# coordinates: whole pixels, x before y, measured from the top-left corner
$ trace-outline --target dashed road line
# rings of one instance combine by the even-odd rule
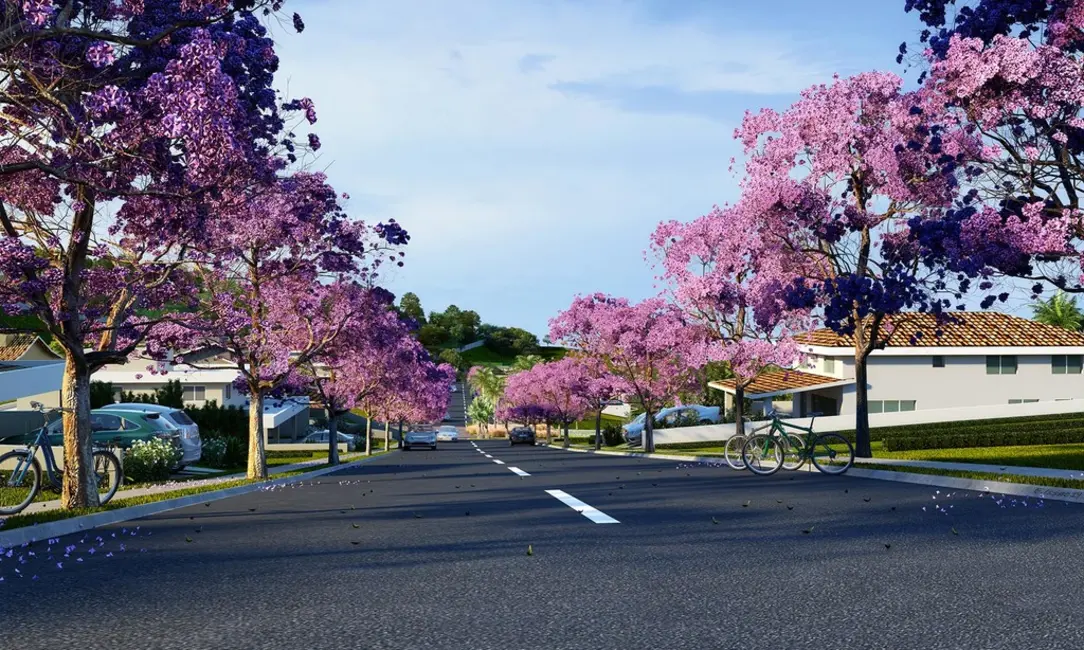
[[[517,467],[511,466],[506,467],[514,473],[522,477],[530,476],[530,474],[524,471]]]
[[[504,461],[497,459],[492,459],[496,464],[503,465],[505,464]]]
[[[621,522],[572,496],[562,490],[546,490],[546,493],[556,498],[563,503],[574,509],[581,514],[593,522],[598,524],[619,523]]]

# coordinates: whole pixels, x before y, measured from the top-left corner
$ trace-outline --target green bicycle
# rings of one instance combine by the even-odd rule
[[[741,457],[743,465],[755,474],[766,476],[783,469],[792,471],[800,468],[808,461],[822,473],[834,475],[844,474],[854,463],[853,446],[845,437],[837,433],[814,434],[813,421],[818,414],[813,414],[808,428],[784,422],[773,412],[769,423],[751,432],[742,446]],[[756,432],[768,429],[766,434]],[[787,429],[802,432],[795,434]]]

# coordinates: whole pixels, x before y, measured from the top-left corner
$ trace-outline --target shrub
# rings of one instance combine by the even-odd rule
[[[996,431],[992,432],[976,431],[953,435],[899,436],[885,438],[883,444],[885,451],[904,451],[920,449],[930,449],[1032,445],[1084,443],[1084,424],[1071,428],[1052,430]]]
[[[223,467],[236,467],[246,465],[248,457],[248,443],[247,438],[240,438],[235,436],[225,437],[226,445],[226,450],[223,462]]]
[[[603,441],[606,446],[612,447],[624,444],[623,432],[620,426],[613,424],[608,424],[602,429]]]
[[[133,482],[163,481],[169,478],[172,468],[176,466],[183,454],[181,450],[174,447],[170,442],[156,438],[144,441],[135,441],[124,455],[123,470],[127,479]]]
[[[226,456],[227,442],[225,439],[218,437],[212,437],[203,440],[202,447],[202,452],[200,461],[203,466],[214,468],[220,468],[225,466],[224,461]]]

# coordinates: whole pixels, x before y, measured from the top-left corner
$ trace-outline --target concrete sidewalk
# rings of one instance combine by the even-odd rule
[[[238,473],[211,478],[181,481],[173,481],[150,485],[146,487],[118,490],[113,500],[118,500],[156,494],[161,494],[233,481],[245,478],[246,473]],[[315,459],[310,461],[268,468],[269,477],[326,463],[326,459]],[[59,499],[32,503],[19,514],[35,513],[58,509],[62,506]],[[344,463],[363,458],[364,454],[351,453],[340,456],[340,461]]]

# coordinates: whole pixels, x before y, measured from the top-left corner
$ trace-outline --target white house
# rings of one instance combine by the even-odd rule
[[[39,337],[29,334],[2,333],[0,337],[0,404],[9,403],[17,409],[29,409],[31,400],[41,395],[55,405],[59,405],[59,397],[64,365],[63,358],[51,350]]]
[[[1084,334],[997,312],[952,312],[951,321],[939,326],[932,314],[904,313],[890,320],[891,333],[882,349],[874,350],[868,360],[867,384],[870,414],[936,409],[1030,403],[1084,398]],[[764,373],[745,389],[745,395],[763,406],[774,401],[778,411],[800,418],[816,411],[825,415],[855,414],[855,378],[853,338],[824,329],[811,332],[800,338],[808,360],[804,368]],[[731,404],[735,385],[732,379],[710,383],[712,387],[726,392]],[[789,405],[779,403],[789,395]]]
[[[235,391],[233,384],[240,374],[235,365],[221,356],[219,349],[208,348],[189,352],[184,355],[184,360],[196,364],[199,368],[168,362],[163,362],[137,357],[124,364],[110,365],[94,373],[92,380],[112,383],[119,399],[121,391],[139,394],[150,394],[173,379],[181,382],[184,402],[199,407],[213,400],[220,406],[244,407],[247,403],[246,396]]]

